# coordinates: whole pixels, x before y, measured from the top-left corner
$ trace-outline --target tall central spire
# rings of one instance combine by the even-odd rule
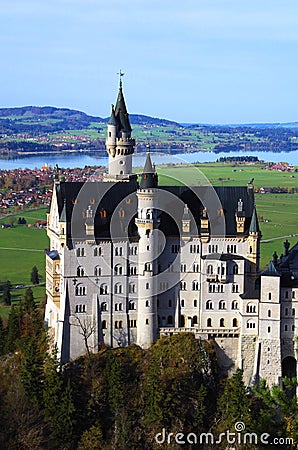
[[[119,76],[119,90],[115,107],[112,105],[111,115],[107,127],[107,132],[106,147],[109,157],[109,173],[105,178],[106,181],[127,181],[136,175],[132,175],[132,156],[134,152],[135,140],[131,136],[131,127],[123,93],[122,78],[124,74],[120,69]]]

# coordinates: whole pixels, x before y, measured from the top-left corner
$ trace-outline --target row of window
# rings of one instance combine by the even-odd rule
[[[224,291],[224,286],[223,284],[215,283],[210,283],[208,287],[208,292],[211,293],[223,293]],[[237,284],[232,284],[231,288],[231,292],[234,293],[239,293],[239,285]]]
[[[219,325],[219,327],[225,327],[226,325],[225,319],[224,318],[220,318]],[[235,318],[233,318],[232,323],[232,327],[238,327],[238,320]],[[207,321],[207,327],[213,327],[213,323],[211,318],[208,318]]]
[[[216,273],[217,271],[217,275],[225,275],[225,266],[217,267],[217,269],[216,271],[212,264],[209,264],[207,267],[207,273],[208,275],[212,275]],[[232,269],[231,273],[232,275],[236,275],[239,273],[239,269],[237,264],[232,265]]]
[[[222,300],[220,300],[218,304],[218,309],[221,310],[225,310],[226,308],[226,301]],[[206,306],[206,310],[212,310],[214,309],[214,305],[213,301],[209,300],[206,303],[205,308]],[[238,310],[238,302],[235,300],[233,300],[231,304],[231,309],[234,310]]]
[[[114,329],[123,329],[123,321],[114,321]],[[170,315],[161,319],[166,320],[167,325],[173,325],[173,316]],[[246,325],[247,329],[256,329],[256,323],[252,321],[248,321]],[[76,312],[85,312],[85,305],[76,305]],[[133,328],[137,326],[137,320],[129,320],[129,328]],[[224,318],[221,318],[219,322],[219,327],[226,327],[226,323]],[[232,328],[238,327],[238,320],[235,318],[233,318],[232,323]],[[207,327],[213,327],[213,323],[211,318],[208,318],[206,324]],[[107,321],[103,319],[102,324],[102,329],[107,329]],[[197,324],[197,316],[192,317],[192,326]],[[289,331],[288,325],[284,325],[284,331]],[[294,332],[295,330],[295,325],[291,325],[291,331]],[[267,331],[271,334],[271,328],[272,327],[268,326]],[[150,324],[149,323],[149,319],[146,319],[146,325]],[[158,317],[158,322],[160,326],[160,317]],[[180,324],[180,326],[185,326],[185,324]],[[84,311],[81,310],[83,306],[84,307]]]
[[[79,247],[76,249],[76,253],[77,257],[82,257],[86,256],[86,249],[83,247]],[[123,256],[123,247],[115,247],[114,250],[114,255],[117,256]],[[95,257],[100,256],[102,256],[102,248],[100,247],[95,247],[93,251],[93,253]],[[134,247],[129,247],[129,255],[137,255],[137,246],[132,246]]]
[[[192,290],[194,291],[198,291],[200,288],[200,283],[197,281],[193,281],[192,284]],[[185,281],[181,281],[180,284],[180,290],[185,290],[183,291],[187,290],[187,283]]]

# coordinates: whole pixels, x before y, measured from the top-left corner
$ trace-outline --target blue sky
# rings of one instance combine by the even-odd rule
[[[298,121],[298,0],[68,0],[2,0],[0,14],[1,71],[0,75],[1,97],[0,106],[49,105],[78,109],[94,115],[109,116],[111,102],[115,102],[118,86],[117,72],[121,69],[125,72],[124,89],[129,112],[166,118],[182,122],[221,123],[276,122]]]

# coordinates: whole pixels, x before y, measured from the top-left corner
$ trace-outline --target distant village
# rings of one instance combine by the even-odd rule
[[[31,208],[50,204],[55,174],[55,169],[47,165],[39,169],[24,169],[0,170],[0,214],[5,214],[12,210],[16,212]],[[102,175],[105,167],[84,167],[86,168],[64,169],[59,169],[59,175],[60,179],[70,182],[80,181],[84,182],[88,180],[90,182],[102,179]]]

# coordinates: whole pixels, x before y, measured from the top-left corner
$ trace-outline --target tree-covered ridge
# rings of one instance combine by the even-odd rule
[[[130,121],[133,127],[134,137],[140,150],[146,150],[149,139],[152,150],[156,149],[174,152],[189,151],[213,151],[218,152],[241,151],[267,151],[276,152],[298,150],[298,124],[294,122],[286,124],[215,125],[197,124],[182,124],[164,119],[138,114],[130,114]],[[29,106],[15,108],[0,108],[0,152],[4,155],[22,152],[48,152],[76,150],[93,151],[105,154],[106,125],[110,117],[103,118],[89,115],[80,111],[64,108]]]
[[[235,424],[241,422],[246,426],[245,431],[254,433],[259,436],[263,433],[282,439],[291,438],[296,445],[298,441],[298,414],[297,397],[292,395],[296,380],[284,380],[286,389],[274,388],[270,390],[264,381],[254,390],[247,390],[243,382],[241,370],[237,370],[230,379],[219,373],[213,343],[196,340],[193,334],[185,333],[160,339],[146,351],[135,345],[114,349],[102,348],[98,354],[88,354],[61,368],[54,351],[49,352],[48,337],[42,323],[42,311],[36,307],[31,289],[28,289],[18,308],[13,307],[6,325],[0,321],[0,424],[0,449],[50,449],[109,450],[200,449],[227,448],[226,432],[235,432]],[[257,450],[269,448],[259,442],[235,443],[232,448]],[[270,448],[294,448],[284,443]],[[180,440],[184,438],[186,444],[180,445],[176,439],[177,435]],[[220,444],[216,442],[220,436],[224,436]],[[186,441],[189,436],[192,443]]]

